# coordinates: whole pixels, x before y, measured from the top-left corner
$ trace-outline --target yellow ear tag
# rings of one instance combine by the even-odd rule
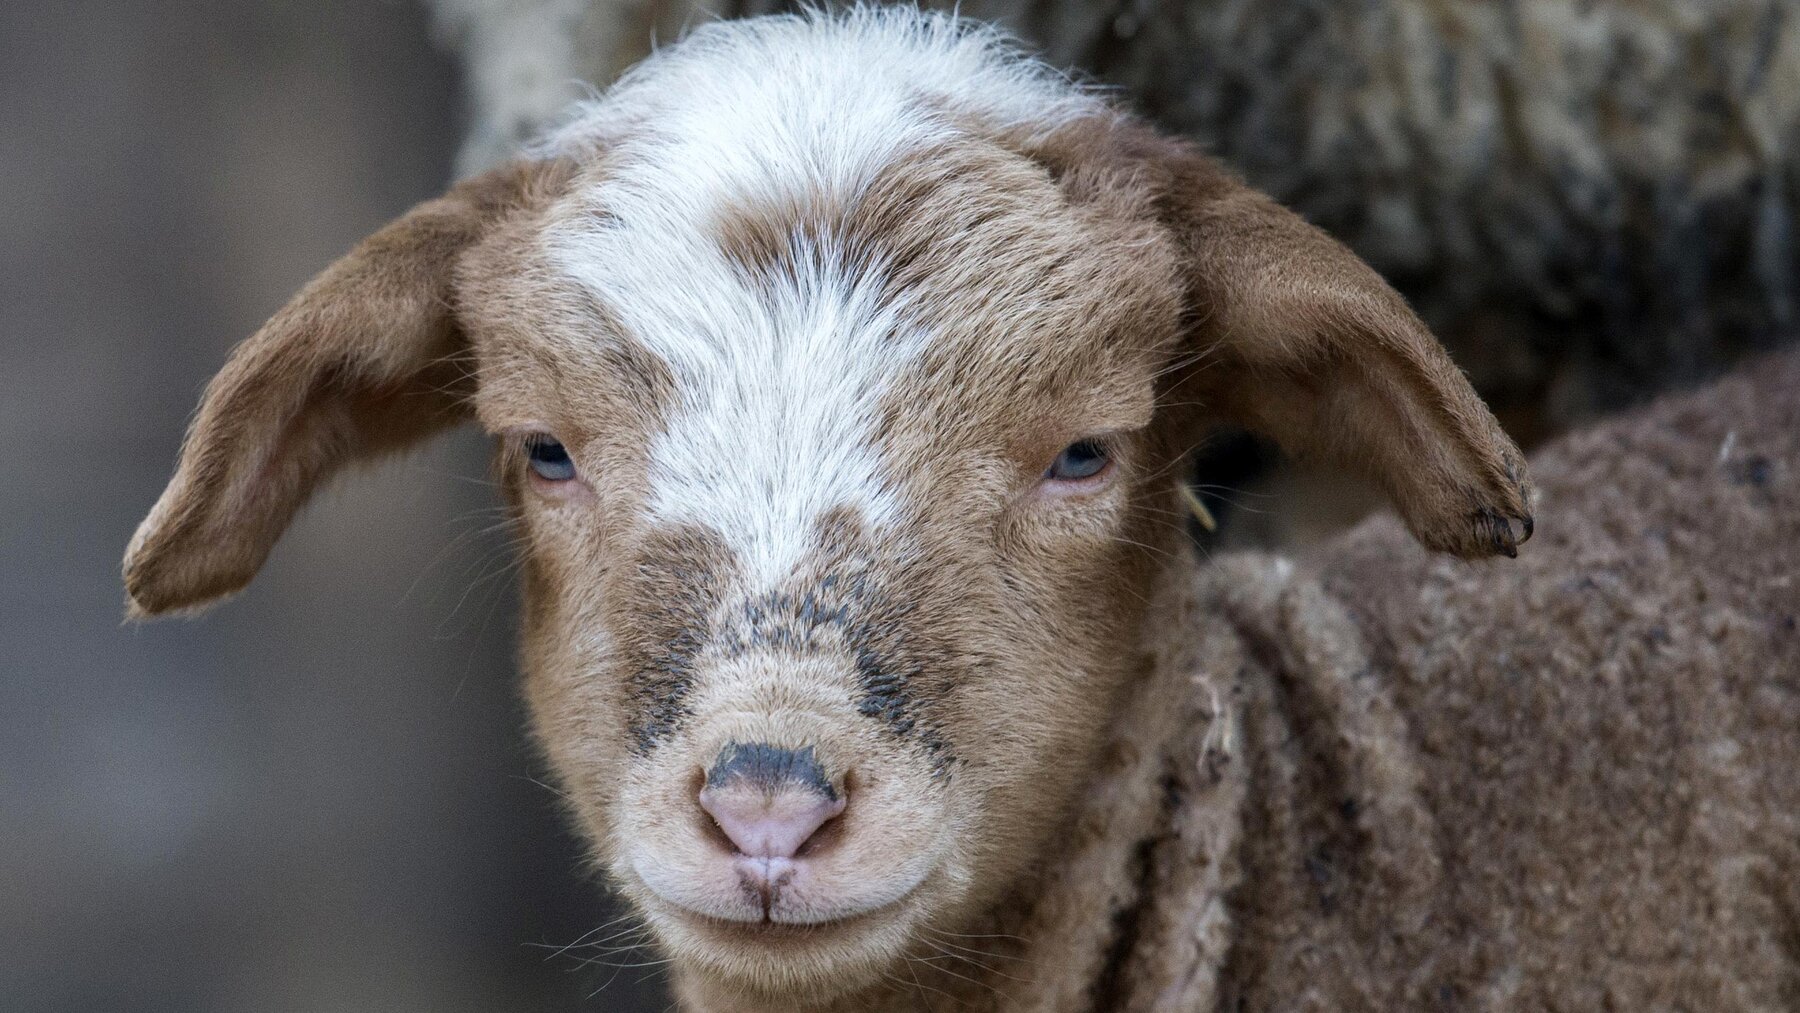
[[[1196,492],[1184,482],[1179,484],[1178,488],[1184,502],[1199,523],[1207,532],[1212,533],[1216,532],[1218,527],[1217,521]]]

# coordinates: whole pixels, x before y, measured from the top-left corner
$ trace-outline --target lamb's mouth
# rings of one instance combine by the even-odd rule
[[[869,929],[903,916],[909,908],[914,907],[925,878],[906,887],[898,896],[868,907],[818,918],[775,917],[766,909],[761,918],[733,918],[698,910],[650,890],[655,906],[664,915],[707,934],[750,944],[807,941]]]
[[[921,921],[931,915],[930,891],[915,890],[890,903],[838,917],[802,923],[725,919],[658,899],[638,897],[638,903],[661,947],[684,964],[691,974],[733,994],[758,994],[775,1002],[780,996],[804,993],[820,1001],[879,982],[884,969],[901,960]]]
[[[726,919],[684,909],[677,909],[681,917],[710,934],[751,944],[809,941],[857,930],[884,918],[902,901],[879,908],[824,920],[807,922],[778,922],[766,917],[760,921]]]

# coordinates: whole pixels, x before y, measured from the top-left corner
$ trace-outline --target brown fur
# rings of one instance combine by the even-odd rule
[[[853,509],[824,513],[799,564],[771,588],[750,585],[735,551],[703,523],[661,523],[646,511],[650,443],[663,427],[679,381],[594,293],[567,282],[545,252],[545,230],[603,216],[581,185],[608,170],[604,162],[518,166],[466,184],[407,215],[332,267],[236,352],[208,393],[175,479],[127,554],[127,588],[143,614],[195,606],[243,585],[305,493],[349,459],[403,444],[461,416],[467,403],[496,436],[525,555],[524,670],[535,729],[597,854],[670,953],[692,1006],[717,1009],[864,1008],[902,972],[924,976],[897,1001],[908,1006],[956,977],[929,970],[939,944],[1011,916],[1027,884],[1068,844],[1088,773],[1137,761],[1105,746],[1108,719],[1145,668],[1133,645],[1156,587],[1188,569],[1172,476],[1210,423],[1228,419],[1375,476],[1425,544],[1469,557],[1511,552],[1530,531],[1530,493],[1517,452],[1407,306],[1345,249],[1191,151],[1108,113],[1047,132],[986,136],[964,123],[962,140],[896,164],[861,203],[742,208],[713,236],[751,269],[781,271],[780,230],[826,229],[886,269],[884,295],[932,341],[876,407],[888,480],[906,487],[907,515],[881,533]],[[743,902],[710,874],[727,856],[695,802],[696,776],[731,741],[809,748],[851,799],[829,845],[810,856],[794,916],[836,919],[808,926],[698,916],[669,892],[706,889],[705,904]],[[1061,446],[1104,436],[1114,469],[1078,493],[1049,493],[1042,476]],[[1108,926],[1086,920],[1071,882],[1029,914],[1030,938],[1104,941]],[[554,432],[583,477],[550,487],[527,477],[518,450],[527,432]],[[1141,826],[1146,806],[1188,815],[1172,785],[1101,791],[1109,824]],[[1205,737],[1214,726],[1194,706],[1137,703],[1145,726]],[[1137,949],[1128,938],[1099,966],[1108,990],[1128,990]],[[906,881],[901,894],[838,917],[836,904]],[[1214,743],[1229,763],[1234,734]]]

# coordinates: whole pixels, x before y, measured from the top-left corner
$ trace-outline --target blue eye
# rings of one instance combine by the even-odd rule
[[[1111,459],[1106,447],[1097,440],[1083,440],[1070,445],[1059,454],[1046,473],[1045,478],[1062,481],[1077,481],[1095,476],[1105,469]]]
[[[576,473],[574,463],[561,443],[545,435],[533,435],[526,440],[526,449],[530,468],[538,477],[547,481],[558,482],[572,480]]]

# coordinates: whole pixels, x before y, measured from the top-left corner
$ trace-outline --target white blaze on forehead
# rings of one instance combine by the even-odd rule
[[[783,259],[780,276],[754,275],[719,248],[719,223],[737,209],[766,214],[780,208],[849,208],[883,170],[976,124],[991,129],[1047,130],[1099,104],[1039,63],[1020,58],[997,36],[939,16],[901,10],[758,19],[709,25],[635,69],[548,142],[545,150],[604,159],[604,180],[570,198],[570,213],[544,237],[551,262],[602,300],[625,332],[669,365],[679,399],[652,445],[650,508],[662,520],[699,522],[723,533],[761,584],[780,578],[804,554],[820,514],[838,507],[855,507],[872,526],[894,518],[897,491],[883,477],[875,433],[881,396],[917,355],[927,337],[905,329],[895,306],[880,304],[879,265],[846,263],[828,231],[795,238],[797,256]]]
[[[876,303],[874,279],[854,279],[824,252],[816,266],[763,291],[722,264],[699,272],[651,256],[638,267],[651,274],[661,262],[668,271],[632,298],[613,297],[622,321],[635,340],[666,360],[679,398],[651,445],[649,510],[659,520],[701,524],[720,532],[755,581],[764,586],[786,574],[805,553],[819,516],[835,507],[854,506],[871,525],[891,521],[897,508],[894,491],[883,478],[873,436],[882,392],[920,348],[923,338],[900,327],[891,308]],[[620,291],[612,284],[640,270],[611,271],[569,263],[571,272],[612,294]]]

